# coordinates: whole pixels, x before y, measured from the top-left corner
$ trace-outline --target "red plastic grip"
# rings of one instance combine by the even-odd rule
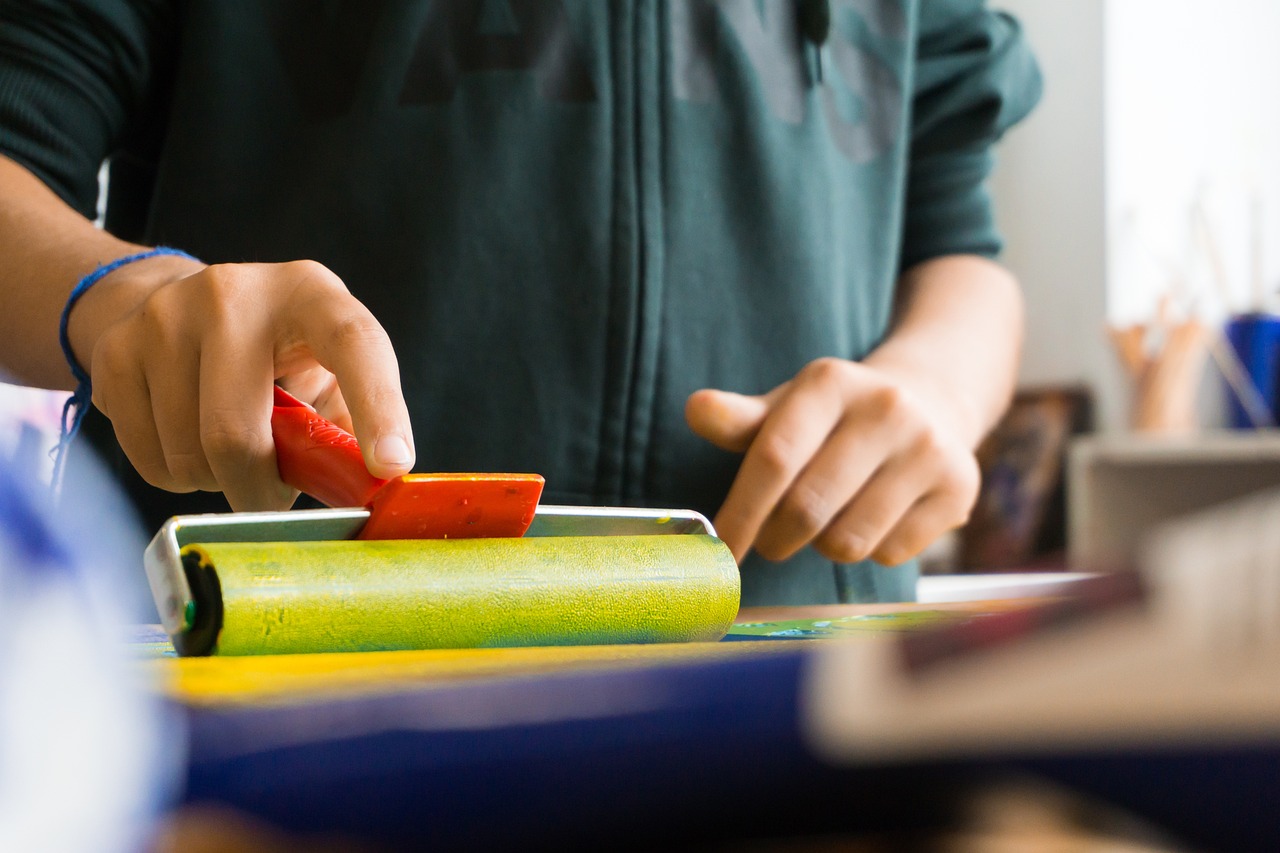
[[[366,467],[359,446],[354,436],[324,418],[303,403],[277,386],[271,422],[276,451],[278,470],[282,481],[331,507],[361,507],[370,505],[374,496],[388,481],[371,476]]]
[[[331,507],[370,507],[370,518],[359,534],[360,539],[418,539],[522,536],[534,517],[545,481],[537,474],[484,474],[460,473],[410,474],[387,481],[369,475],[355,437],[321,416],[277,386],[271,422],[281,480]]]
[[[359,534],[360,539],[416,539],[522,537],[534,518],[544,483],[540,475],[526,474],[434,473],[405,475],[391,481],[374,498],[371,505],[371,517]]]

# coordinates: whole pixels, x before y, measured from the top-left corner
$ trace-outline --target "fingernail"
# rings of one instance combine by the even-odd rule
[[[374,449],[374,458],[379,464],[398,467],[404,467],[412,464],[412,455],[409,447],[405,439],[398,435],[387,435],[378,439]]]

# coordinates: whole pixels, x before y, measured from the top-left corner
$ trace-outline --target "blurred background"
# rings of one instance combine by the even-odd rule
[[[1104,323],[1119,327],[1156,321],[1162,299],[1172,296],[1174,314],[1190,312],[1217,328],[1233,313],[1273,309],[1280,276],[1280,109],[1274,96],[1280,81],[1280,5],[1264,0],[1223,0],[1208,7],[1193,0],[1005,0],[1001,5],[1021,20],[1043,66],[1047,86],[1041,106],[1002,145],[993,189],[1007,242],[1006,263],[1021,277],[1028,303],[1028,341],[1021,378],[1026,385],[1082,383],[1094,393],[1099,427],[1120,430],[1130,425],[1131,381],[1104,333]],[[1220,382],[1206,382],[1201,390],[1200,423],[1216,426],[1224,422]]]
[[[1046,84],[1042,104],[1000,147],[993,191],[1007,244],[1004,260],[1023,284],[1027,305],[1027,336],[1018,401],[983,451],[984,494],[958,549],[940,549],[934,568],[964,570],[1113,563],[1133,558],[1125,549],[1158,521],[1280,481],[1280,452],[1275,433],[1280,382],[1280,320],[1276,316],[1280,268],[1280,111],[1274,96],[1280,83],[1280,4],[1259,0],[1224,0],[1209,7],[1191,0],[1006,0],[997,4],[1021,20],[1043,67]]]

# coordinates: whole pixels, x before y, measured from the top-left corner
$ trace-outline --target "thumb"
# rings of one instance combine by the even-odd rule
[[[686,420],[693,432],[722,449],[734,452],[745,452],[764,422],[770,410],[770,395],[750,396],[714,389],[704,389],[695,392],[688,398],[685,410]]]
[[[295,296],[290,305],[302,339],[317,362],[334,374],[369,473],[376,477],[391,478],[411,471],[415,460],[410,419],[400,386],[398,365],[390,339],[371,313],[348,292],[336,276],[318,265],[307,265],[303,270],[311,274],[303,286],[295,288]]]

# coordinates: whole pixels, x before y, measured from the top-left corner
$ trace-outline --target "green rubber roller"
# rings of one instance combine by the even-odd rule
[[[360,525],[357,509],[178,517],[169,521],[147,549],[147,570],[164,625],[180,655],[246,655],[417,649],[713,641],[725,635],[738,611],[740,584],[734,557],[703,517],[693,512],[542,506],[523,538],[352,540]]]

